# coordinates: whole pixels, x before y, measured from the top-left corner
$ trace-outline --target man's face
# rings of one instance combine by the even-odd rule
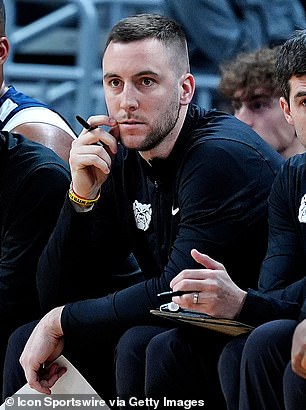
[[[297,136],[304,147],[306,147],[306,75],[300,77],[294,76],[289,80],[290,93],[289,96],[289,105],[283,97],[281,100],[281,105],[284,112],[285,117],[288,123],[294,126]]]
[[[180,84],[181,80],[174,70],[173,61],[169,56],[169,52],[160,41],[153,39],[148,39],[127,43],[110,43],[105,52],[103,60],[103,82],[106,102],[110,118],[118,120],[121,140],[126,147],[140,151],[147,151],[156,147],[173,129],[176,125],[180,110]]]
[[[248,95],[247,99],[244,99],[243,95],[244,90],[239,90],[235,92],[233,103],[234,113],[237,118],[246,123],[256,132],[269,144],[281,154],[290,145],[295,138],[294,129],[288,125],[280,107],[278,98],[271,97],[271,91],[263,88],[258,88],[253,91],[252,95]]]

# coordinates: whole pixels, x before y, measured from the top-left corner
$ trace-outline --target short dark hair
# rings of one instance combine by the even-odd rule
[[[107,38],[105,50],[110,43],[111,42],[118,42],[127,43],[140,40],[149,39],[156,39],[162,42],[165,46],[173,49],[176,55],[176,65],[185,66],[185,70],[189,71],[189,62],[186,38],[185,34],[181,26],[172,19],[162,15],[156,14],[138,14],[124,18],[114,25]]]
[[[237,90],[243,90],[242,98],[246,100],[253,95],[254,89],[259,88],[263,88],[268,89],[272,97],[280,97],[282,92],[278,83],[275,78],[275,67],[276,59],[279,47],[277,46],[273,48],[264,47],[251,52],[239,53],[234,59],[220,65],[221,79],[219,85],[219,92],[229,99],[233,99]]]
[[[5,6],[3,0],[0,0],[0,35],[5,35],[6,15]]]
[[[285,42],[280,48],[277,58],[276,63],[276,77],[282,90],[282,94],[289,103],[290,88],[289,84],[289,80],[294,76],[301,76],[306,75],[306,30],[296,30]]]

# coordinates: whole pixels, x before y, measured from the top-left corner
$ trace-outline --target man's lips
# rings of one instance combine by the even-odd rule
[[[140,121],[134,120],[126,120],[122,121],[118,121],[119,126],[121,130],[122,131],[126,130],[127,131],[131,131],[131,132],[135,131],[139,129],[142,129],[145,124],[145,123]]]
[[[143,122],[135,120],[125,120],[121,121],[118,121],[118,124],[121,125],[135,125],[144,124]]]

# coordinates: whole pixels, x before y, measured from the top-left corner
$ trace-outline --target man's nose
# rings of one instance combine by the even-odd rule
[[[137,109],[139,104],[137,96],[137,92],[133,86],[125,84],[122,92],[120,98],[121,98],[120,103],[120,108],[121,108],[127,111],[133,111]]]

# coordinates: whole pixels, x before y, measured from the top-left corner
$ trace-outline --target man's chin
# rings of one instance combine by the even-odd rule
[[[139,150],[143,145],[143,140],[144,142],[145,137],[141,137],[134,135],[122,135],[121,134],[120,139],[122,143],[126,148],[131,149]]]

